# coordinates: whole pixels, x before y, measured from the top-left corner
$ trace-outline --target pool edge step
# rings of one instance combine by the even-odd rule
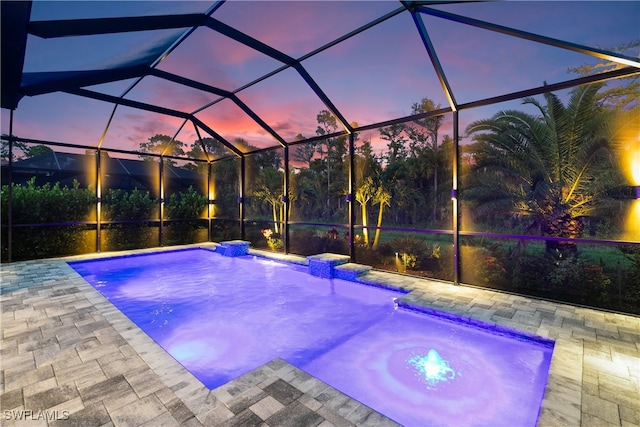
[[[334,267],[334,277],[340,279],[350,281],[357,281],[361,277],[366,275],[372,270],[371,266],[361,264],[353,263],[346,263]]]

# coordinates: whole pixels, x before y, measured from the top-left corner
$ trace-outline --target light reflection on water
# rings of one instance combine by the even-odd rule
[[[402,295],[398,292],[336,280],[319,279],[308,274],[305,268],[249,257],[227,258],[206,250],[190,250],[142,256],[73,263],[75,269],[208,387],[215,388],[279,356],[283,359],[404,425],[535,425],[546,382],[552,349],[547,346],[497,335],[461,324],[396,308],[395,299]]]

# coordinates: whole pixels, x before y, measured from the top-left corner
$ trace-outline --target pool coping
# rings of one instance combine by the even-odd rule
[[[483,289],[455,285],[445,282],[374,270],[356,281],[408,291],[401,300],[412,307],[426,311],[433,310],[555,341],[549,376],[538,420],[538,425],[640,425],[640,388],[640,317],[579,307]],[[75,288],[99,314],[92,317],[105,319],[183,405],[194,416],[180,421],[171,411],[157,415],[184,425],[242,425],[252,422],[268,426],[271,419],[276,426],[304,416],[313,425],[396,425],[392,421],[281,360],[277,359],[229,383],[210,391],[74,271],[65,262],[198,247],[215,248],[215,243],[112,253],[103,253],[2,265],[3,289],[13,289],[5,283],[7,266],[20,270],[21,266],[51,265],[60,277],[32,277],[27,287],[18,287],[12,292],[3,292],[2,305],[6,307],[9,296],[27,294],[30,287]],[[18,342],[13,352],[10,342],[23,331],[29,322],[21,322],[25,308],[24,297],[22,306],[3,308],[3,333],[2,400],[4,409],[20,385],[11,374],[16,371],[11,365],[22,358]],[[250,249],[250,255],[305,265],[305,258]],[[281,396],[268,394],[269,390],[280,392],[288,385],[302,393],[287,405],[278,400]],[[124,405],[109,412],[110,420],[117,425],[118,413],[126,412]],[[27,404],[28,383],[21,392],[23,407]],[[79,404],[75,414],[81,415],[87,408]],[[39,312],[31,306],[31,314]]]

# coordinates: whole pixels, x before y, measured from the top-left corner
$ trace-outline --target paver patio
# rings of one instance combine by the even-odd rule
[[[93,258],[106,255],[94,254],[80,257],[2,264],[0,372],[1,419],[3,426],[320,426],[344,425],[387,426],[397,424],[280,359],[276,359],[239,378],[212,391],[205,387],[71,268],[65,260]],[[411,291],[403,299],[426,309],[436,309],[550,338],[556,341],[546,390],[538,425],[605,426],[640,426],[640,318],[475,288],[377,271],[373,271],[359,280],[383,283]],[[299,257],[279,256],[301,262]],[[265,256],[277,255],[254,251]]]

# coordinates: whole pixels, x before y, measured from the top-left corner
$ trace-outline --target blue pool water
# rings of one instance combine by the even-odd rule
[[[403,296],[400,292],[334,279],[323,279],[309,275],[306,267],[289,265],[250,256],[229,258],[204,248],[70,263],[83,277],[209,388],[215,388],[276,358],[281,358],[400,423],[408,426],[451,425],[534,426],[536,422],[547,379],[553,344],[539,340],[532,341],[397,307],[393,299]]]

